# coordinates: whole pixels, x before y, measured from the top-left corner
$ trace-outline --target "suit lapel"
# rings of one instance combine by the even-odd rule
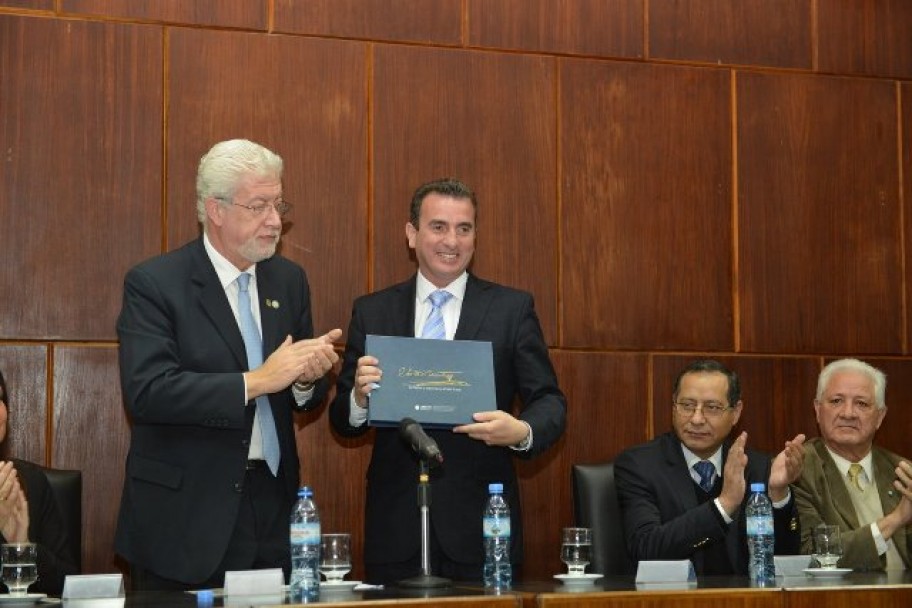
[[[670,494],[677,503],[674,509],[675,513],[684,513],[698,506],[695,484],[691,476],[684,457],[680,441],[672,431],[661,436],[660,443],[664,470],[655,474],[661,474],[671,490]],[[692,556],[695,569],[699,572],[703,571],[704,551],[697,551]]]
[[[460,313],[460,319],[453,339],[466,340],[471,340],[477,335],[493,299],[493,292],[490,284],[477,278],[469,273],[466,287],[464,299]]]
[[[823,477],[818,483],[818,487],[829,488],[829,493],[832,499],[833,506],[837,513],[845,522],[850,529],[857,529],[859,525],[853,502],[840,472],[827,450],[824,442],[820,441],[815,447],[820,460]]]
[[[672,490],[672,494],[679,502],[679,511],[684,512],[696,507],[698,503],[694,483],[686,463],[679,440],[672,432],[663,436],[662,444],[662,451],[667,469],[667,481]]]
[[[242,336],[224,290],[200,239],[193,251],[193,266],[191,279],[198,292],[198,302],[204,313],[211,321],[216,332],[225,341],[236,360],[240,369],[247,369],[247,358]]]
[[[415,337],[415,324],[417,289],[417,274],[409,280],[394,286],[392,305],[388,312],[390,325],[385,333],[392,336]]]
[[[286,337],[279,335],[278,329],[279,325],[279,309],[272,306],[280,306],[277,290],[277,282],[267,261],[257,265],[256,279],[259,302],[255,303],[259,308],[262,331],[262,335],[264,359],[278,348],[279,344]]]

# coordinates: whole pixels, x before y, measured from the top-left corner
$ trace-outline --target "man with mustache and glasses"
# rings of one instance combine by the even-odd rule
[[[788,486],[801,474],[804,436],[799,434],[774,458],[746,447],[747,433],[743,432],[732,442],[728,437],[741,416],[740,378],[716,360],[697,360],[685,367],[675,380],[671,408],[673,430],[647,443],[630,448],[618,456],[615,463],[616,485],[626,533],[627,551],[632,560],[691,560],[698,575],[747,575],[748,553],[745,526],[745,508],[751,483],[764,483],[774,508],[775,554],[798,554],[800,536],[793,495]]]
[[[122,309],[117,324],[122,390],[133,427],[114,549],[130,563],[133,588],[183,590],[223,586],[225,571],[281,567],[288,574],[290,567],[288,524],[300,479],[292,413],[318,405],[327,389],[323,376],[338,359],[332,343],[342,336],[339,328],[314,338],[308,280],[302,267],[276,254],[284,216],[291,206],[282,198],[282,158],[262,146],[245,139],[218,142],[200,160],[197,177],[197,217],[203,229],[202,236],[178,249],[139,264],[126,274]]]
[[[843,359],[828,363],[819,376],[814,407],[821,436],[805,443],[805,469],[796,486],[796,499],[802,530],[802,548],[805,553],[813,552],[813,530],[822,523],[840,526],[844,555],[836,565],[861,570],[901,570],[910,568],[912,553],[912,467],[909,460],[874,445],[874,437],[888,411],[885,403],[886,377],[882,371],[858,359]]]

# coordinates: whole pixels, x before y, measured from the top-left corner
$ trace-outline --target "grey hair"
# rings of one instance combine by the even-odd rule
[[[234,139],[217,143],[200,159],[196,181],[198,221],[205,227],[207,223],[205,201],[209,198],[217,198],[227,204],[233,197],[239,183],[245,176],[252,175],[259,177],[274,177],[281,179],[283,168],[283,159],[270,150],[257,143],[244,139]]]
[[[818,377],[816,400],[822,403],[823,396],[831,378],[835,373],[849,371],[860,373],[871,379],[873,383],[875,404],[879,410],[885,407],[886,376],[882,371],[863,361],[852,358],[844,358],[832,362],[825,366]]]

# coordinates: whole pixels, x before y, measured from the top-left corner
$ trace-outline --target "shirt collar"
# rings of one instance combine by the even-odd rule
[[[833,451],[827,446],[825,446],[832,459],[843,477],[847,476],[850,465],[853,463]],[[873,480],[873,474],[872,465],[873,459],[872,452],[870,451],[857,463],[861,465],[869,482]]]
[[[416,299],[419,304],[424,303],[432,292],[438,289],[435,285],[425,278],[419,269],[417,276],[416,289]],[[467,284],[468,272],[463,272],[458,278],[443,288],[446,291],[450,293],[453,297],[461,302],[464,298]]]
[[[695,454],[682,443],[680,444],[681,448],[689,470],[698,462],[704,460]],[[709,458],[705,460],[712,462],[718,475],[721,475],[722,467],[722,449],[721,445],[714,454]]]
[[[203,238],[205,250],[218,276],[224,290],[237,279],[239,275],[245,272],[251,275],[255,283],[256,273],[256,264],[251,265],[246,271],[241,271],[225,257],[215,249],[208,237],[204,232]]]

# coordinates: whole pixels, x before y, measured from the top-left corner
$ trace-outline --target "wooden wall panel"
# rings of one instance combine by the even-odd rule
[[[742,348],[748,352],[815,352],[902,353],[903,332],[900,217],[898,184],[897,115],[895,85],[871,80],[743,73],[738,75],[739,249]]]
[[[311,0],[304,2],[297,0],[275,0],[275,30],[310,35],[321,35],[382,40],[425,42],[458,46],[462,39],[462,0],[435,0],[431,3],[424,0]]]
[[[902,127],[900,143],[901,154],[900,167],[902,178],[901,188],[903,205],[904,231],[903,239],[905,254],[905,273],[903,277],[903,283],[905,300],[905,307],[903,319],[905,328],[903,350],[907,354],[912,343],[912,328],[908,322],[912,317],[912,304],[909,286],[912,281],[912,238],[912,83],[903,83],[898,86],[900,98],[900,120]]]
[[[562,245],[561,263],[564,346],[618,349],[666,349],[731,350],[733,342],[731,199],[731,131],[729,73],[723,70],[565,60],[561,69],[561,217]]]
[[[819,35],[819,70],[827,72],[875,75],[908,78],[912,77],[912,4],[906,0],[818,0],[817,19]]]
[[[717,63],[798,68],[810,68],[812,52],[811,1],[778,0],[680,0],[673,2],[660,1],[649,3],[648,26],[649,36],[648,40],[649,56],[656,59],[668,59]]]
[[[644,12],[642,0],[565,0],[557,3],[552,0],[467,0],[468,43],[474,46],[520,49],[533,52],[566,53],[610,57],[642,58],[644,54]]]
[[[269,0],[131,0],[127,2],[120,0],[60,0],[62,14],[81,14],[129,19],[150,20],[170,23],[265,30],[267,26],[267,15]]]
[[[559,560],[560,528],[573,525],[572,494],[570,482],[572,464],[611,461],[625,447],[643,441],[646,426],[648,402],[647,358],[645,354],[622,353],[595,353],[552,351],[551,356],[557,372],[560,385],[568,400],[567,429],[559,442],[545,453],[531,460],[515,459],[521,485],[524,533],[524,556],[523,575],[526,580],[550,580],[552,574],[564,571],[565,566]]]
[[[817,435],[813,404],[817,377],[821,368],[820,359],[811,357],[791,358],[740,356],[710,354],[706,355],[656,355],[653,360],[653,404],[656,436],[672,429],[672,397],[675,378],[686,365],[698,358],[711,358],[716,359],[738,374],[741,380],[743,410],[737,426],[733,429],[732,437],[736,437],[742,430],[748,432],[748,446],[772,454],[778,453],[784,446],[784,442],[803,432],[808,438]]]
[[[53,10],[55,0],[0,0],[0,7],[18,8],[22,9],[39,10]]]
[[[536,309],[549,344],[556,340],[556,269],[557,244],[555,71],[553,59],[488,53],[386,46],[376,48],[374,57],[373,156],[374,190],[373,233],[373,287],[379,288],[407,279],[417,268],[409,258],[405,232],[411,195],[419,184],[443,176],[461,177],[478,195],[478,232],[473,269],[479,276],[532,292],[536,299]]]
[[[0,147],[3,157],[0,185],[4,200],[0,208],[0,240],[8,257],[0,269],[0,291],[27,295],[27,304],[9,307],[0,317],[0,338],[114,339],[114,320],[119,309],[123,273],[131,263],[149,254],[158,245],[161,160],[161,63],[160,30],[156,27],[78,22],[0,15],[0,38],[5,50],[0,56]]]
[[[47,456],[47,406],[48,402],[47,371],[48,346],[41,344],[22,344],[4,345],[0,344],[0,369],[6,382],[8,393],[6,401],[8,412],[7,432],[0,451],[3,458],[14,457],[30,461],[45,466],[49,464]]]
[[[112,345],[101,346],[63,345],[54,348],[54,417],[53,466],[61,468],[81,469],[83,473],[83,568],[85,572],[113,572],[123,565],[114,556],[113,541],[120,500],[129,441],[128,418],[121,399],[116,347]]]
[[[238,137],[253,139],[278,153],[285,160],[284,194],[295,207],[288,219],[281,247],[282,254],[304,266],[312,287],[315,330],[320,334],[334,327],[347,328],[353,299],[366,290],[367,120],[365,45],[358,43],[254,34],[173,29],[170,36],[169,56],[168,203],[169,250],[197,237],[195,179],[199,158],[217,141]]]

